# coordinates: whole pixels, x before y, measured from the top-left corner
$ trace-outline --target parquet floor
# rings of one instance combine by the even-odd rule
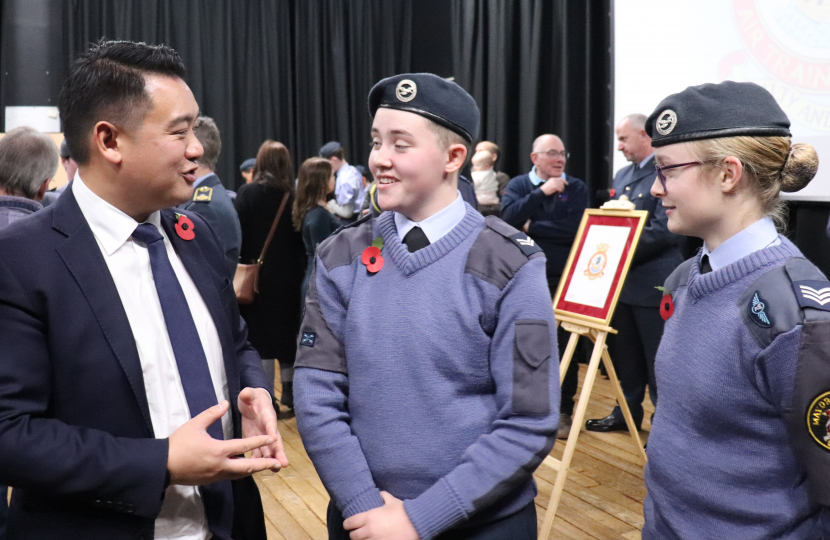
[[[601,434],[582,430],[551,534],[551,539],[574,540],[640,540],[640,530],[643,524],[642,503],[646,493],[642,467],[628,432]],[[291,466],[276,474],[266,472],[256,475],[264,506],[269,540],[327,540],[325,517],[329,498],[303,447],[294,417],[278,422]],[[598,418],[609,414],[615,402],[610,382],[599,375],[588,408],[587,418]],[[557,473],[543,466],[534,474],[540,491],[536,499],[538,522],[540,527]],[[646,442],[650,426],[648,419],[653,409],[648,402],[641,438]],[[558,441],[550,455],[561,459],[565,441]],[[587,367],[580,364],[580,389]],[[278,380],[274,388],[281,388]]]

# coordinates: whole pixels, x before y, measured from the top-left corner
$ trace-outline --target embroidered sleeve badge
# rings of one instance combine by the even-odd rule
[[[770,316],[766,311],[767,307],[768,307],[764,300],[759,296],[759,292],[756,291],[748,307],[751,320],[763,328],[768,328],[772,327],[772,320]]]
[[[830,451],[830,392],[824,392],[815,398],[807,410],[807,428],[813,440],[826,450]]]
[[[806,281],[797,281],[793,282],[793,288],[800,307],[809,307],[826,311],[830,311],[830,283],[823,281],[808,280]]]

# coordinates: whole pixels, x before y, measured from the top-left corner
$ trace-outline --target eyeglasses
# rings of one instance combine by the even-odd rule
[[[541,155],[543,154],[552,159],[559,157],[567,159],[570,157],[570,153],[564,151],[560,152],[555,150],[550,150],[545,152],[536,152],[537,155]]]
[[[689,166],[693,166],[702,165],[712,160],[708,160],[704,161],[698,161],[679,164],[670,165],[666,166],[659,166],[655,165],[655,169],[657,173],[657,176],[665,193],[667,191],[666,186],[667,179],[664,172],[671,169],[679,168]]]

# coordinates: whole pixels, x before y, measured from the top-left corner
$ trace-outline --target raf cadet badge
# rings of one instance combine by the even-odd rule
[[[583,273],[591,280],[598,279],[604,277],[604,270],[608,262],[607,251],[610,247],[610,245],[605,243],[600,243],[595,254],[590,257],[587,268]]]
[[[417,85],[411,80],[405,79],[400,81],[396,87],[395,93],[398,100],[405,103],[413,100],[417,93]]]
[[[366,265],[368,273],[375,274],[383,267],[385,261],[381,254],[381,251],[383,247],[383,236],[379,236],[372,241],[372,245],[366,248],[361,255],[361,262]]]
[[[807,410],[807,426],[811,436],[823,449],[830,450],[830,392],[824,392],[815,398]]]
[[[667,109],[657,118],[656,125],[657,131],[662,135],[668,135],[673,131],[677,123],[677,117],[675,112],[671,109]]]
[[[174,228],[178,236],[184,240],[192,240],[195,236],[194,225],[191,219],[182,214],[176,213],[177,220]]]
[[[663,320],[666,321],[673,315],[674,311],[674,306],[672,293],[666,288],[661,286],[656,287],[656,289],[664,293],[664,295],[660,303],[660,314]]]
[[[755,323],[764,328],[768,328],[772,327],[772,321],[770,315],[766,310],[768,306],[763,299],[759,296],[759,292],[756,291],[748,307],[750,318]]]

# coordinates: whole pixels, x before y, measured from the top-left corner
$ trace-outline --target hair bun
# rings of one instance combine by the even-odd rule
[[[802,189],[815,177],[818,167],[818,157],[816,151],[811,145],[803,143],[792,144],[789,156],[781,172],[781,191],[786,192],[796,192]]]

